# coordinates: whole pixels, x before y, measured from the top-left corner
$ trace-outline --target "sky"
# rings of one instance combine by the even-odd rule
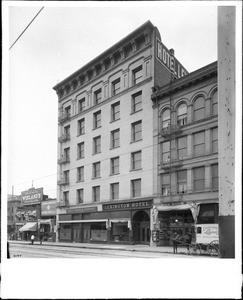
[[[181,4],[177,6],[166,5],[162,3],[146,2],[124,4],[106,3],[85,3],[86,7],[77,7],[78,3],[74,3],[72,8],[70,3],[66,3],[66,7],[60,7],[60,4],[48,3],[43,1],[34,5],[28,2],[23,5],[19,1],[8,7],[8,20],[6,37],[9,41],[4,45],[8,48],[12,45],[41,8],[43,5],[44,8],[19,39],[8,52],[9,58],[9,97],[7,105],[8,114],[7,177],[7,192],[12,194],[12,187],[15,194],[19,194],[32,186],[44,188],[44,193],[53,198],[56,198],[57,166],[57,134],[58,102],[53,86],[77,70],[148,20],[154,24],[160,32],[162,41],[167,47],[175,49],[175,55],[184,66],[190,72],[217,60],[217,6],[196,6]]]

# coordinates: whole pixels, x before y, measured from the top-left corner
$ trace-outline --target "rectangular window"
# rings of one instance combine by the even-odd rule
[[[85,119],[84,118],[80,120],[78,120],[78,129],[77,132],[78,130],[78,135],[81,135],[85,133]]]
[[[218,170],[218,164],[214,164],[216,165],[212,165],[212,189],[214,190],[218,190],[219,186]]]
[[[96,136],[98,137],[93,138],[93,154],[97,154],[101,152],[101,136]]]
[[[204,131],[202,132],[196,133],[193,135],[194,143],[194,156],[198,156],[206,154],[205,153],[205,135]]]
[[[112,183],[111,186],[111,200],[114,200],[119,199],[119,183]]]
[[[93,163],[93,178],[99,178],[100,176],[100,162],[96,162],[98,163]]]
[[[133,95],[132,96],[132,113],[134,113],[141,110],[142,108],[142,92],[138,92],[140,93],[137,93]]]
[[[119,174],[119,157],[114,157],[116,158],[111,158],[111,175]]]
[[[63,178],[66,184],[69,184],[69,170],[67,170],[63,172]]]
[[[101,89],[100,89],[94,92],[94,103],[97,104],[101,102]]]
[[[68,161],[70,158],[70,147],[66,148],[64,150],[64,156]]]
[[[135,180],[131,180],[132,196],[133,197],[140,197],[141,195],[141,179],[137,179]]]
[[[83,203],[83,189],[77,189],[77,204],[79,204]]]
[[[93,115],[93,122],[94,120],[93,125],[94,125],[93,128],[96,129],[100,127],[101,127],[101,111],[97,111],[99,112],[95,112]]]
[[[161,192],[163,196],[167,196],[170,195],[170,174],[168,173],[163,174],[161,176],[161,180],[162,188]]]
[[[112,82],[112,95],[115,95],[119,93],[120,91],[120,86],[121,82],[120,84],[120,78]]]
[[[78,111],[80,112],[84,111],[85,107],[85,98],[83,98],[79,100],[78,103]]]
[[[139,66],[139,67],[135,69],[132,71],[133,79],[133,84],[135,85],[142,81],[142,66]]]
[[[216,127],[217,128],[213,128],[212,131],[212,153],[215,154],[213,153],[218,153],[218,128]]]
[[[99,202],[100,200],[100,186],[97,186],[93,187],[93,202]]]
[[[77,170],[77,180],[78,182],[83,181],[84,181],[84,167],[82,166],[83,167],[78,167]]]
[[[187,172],[186,170],[182,170],[177,172],[177,192],[180,193],[186,193],[187,191]]]
[[[141,151],[138,151],[131,154],[131,159],[132,161],[131,166],[132,170],[136,170],[141,169]]]
[[[69,193],[70,192],[66,191],[64,192],[63,193],[63,198],[64,202],[69,202]]]
[[[71,106],[69,106],[65,108],[64,111],[65,115],[69,117],[71,116]]]
[[[194,191],[204,191],[205,189],[205,169],[204,167],[201,167],[193,169],[194,185]]]
[[[132,142],[138,141],[142,139],[142,121],[137,121],[139,122],[132,123]]]
[[[116,148],[120,146],[120,129],[117,129],[111,132],[111,149]]]
[[[186,157],[187,157],[187,138],[186,136],[184,137],[178,138],[177,141],[178,157],[178,159],[182,159]]]
[[[120,119],[120,102],[118,102],[111,105],[111,121],[115,121]]]
[[[84,142],[82,142],[78,144],[77,147],[77,158],[79,159],[84,158]]]
[[[170,141],[166,141],[168,142],[163,142],[162,145],[162,163],[166,163],[170,161]]]
[[[70,135],[70,125],[66,126],[64,128],[64,134],[66,135]]]

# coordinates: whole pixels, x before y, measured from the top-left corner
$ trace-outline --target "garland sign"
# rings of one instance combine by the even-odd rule
[[[178,78],[182,77],[188,74],[187,70],[183,67],[177,59],[171,53],[158,39],[157,42],[157,56],[158,60]]]

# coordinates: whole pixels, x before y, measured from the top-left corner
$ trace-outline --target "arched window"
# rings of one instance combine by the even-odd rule
[[[187,105],[184,103],[183,103],[179,105],[177,113],[177,124],[181,126],[181,125],[185,125],[187,122]]]
[[[170,111],[171,110],[167,109],[162,113],[162,129],[164,129],[170,126]]]
[[[205,101],[203,97],[201,96],[197,98],[194,103],[194,121],[200,120],[204,118],[205,116]]]
[[[217,115],[218,113],[218,93],[217,91],[213,94],[212,99],[212,113],[213,115]]]

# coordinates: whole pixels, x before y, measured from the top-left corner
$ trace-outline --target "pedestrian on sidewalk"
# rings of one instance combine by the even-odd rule
[[[43,234],[40,234],[40,244],[42,244],[43,238]]]
[[[31,243],[33,246],[35,237],[34,235],[31,235]]]
[[[175,231],[173,235],[172,236],[173,249],[173,253],[175,254],[179,252],[177,250],[178,242],[179,234]]]
[[[192,235],[190,232],[187,237],[187,242],[186,240],[187,245],[187,249],[189,253],[189,248],[192,241]]]

